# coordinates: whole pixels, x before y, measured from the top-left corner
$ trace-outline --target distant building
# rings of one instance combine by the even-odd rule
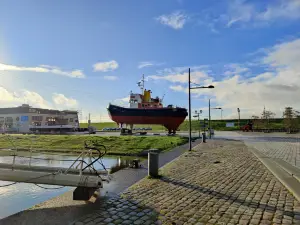
[[[49,109],[44,109],[31,107],[27,104],[23,104],[22,106],[9,108],[0,108],[0,132],[16,132],[20,133],[41,132],[49,133],[64,132],[69,132],[77,130],[79,128],[78,111],[62,110],[64,111]]]

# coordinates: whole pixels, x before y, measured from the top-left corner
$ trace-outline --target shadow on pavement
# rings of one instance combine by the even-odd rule
[[[244,205],[248,207],[253,208],[255,209],[260,208],[268,212],[273,212],[273,213],[279,210],[283,212],[283,215],[292,216],[294,216],[294,212],[278,208],[278,207],[271,206],[267,204],[263,204],[255,201],[250,201],[242,199],[239,199],[237,196],[224,194],[224,193],[207,188],[180,181],[166,177],[161,177],[160,180],[164,182],[170,183],[174,185],[180,186],[194,190],[198,191],[204,193],[202,194],[210,195],[217,199],[223,199],[232,203],[239,203],[240,205]],[[299,212],[295,212],[300,214],[300,210]]]

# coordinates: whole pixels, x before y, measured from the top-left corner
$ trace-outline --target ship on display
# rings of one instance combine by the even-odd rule
[[[163,106],[162,101],[159,97],[153,98],[151,96],[151,90],[144,89],[144,77],[138,84],[142,91],[142,94],[130,93],[130,99],[129,101],[130,107],[123,107],[111,104],[109,104],[108,110],[110,118],[119,125],[122,129],[125,125],[129,125],[132,130],[134,124],[157,124],[162,125],[167,128],[169,134],[175,134],[177,129],[180,125],[185,119],[188,114],[187,109],[178,107],[174,107],[173,105],[169,105],[166,107]]]

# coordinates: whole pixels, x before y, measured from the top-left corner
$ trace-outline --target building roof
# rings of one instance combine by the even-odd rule
[[[78,114],[78,112],[77,111],[67,110],[63,110],[63,111],[51,109],[33,108],[26,104],[21,105],[23,106],[16,107],[4,108],[0,108],[0,114],[14,114],[27,113],[31,113],[48,114]]]

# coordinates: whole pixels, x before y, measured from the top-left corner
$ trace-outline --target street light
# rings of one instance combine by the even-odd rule
[[[220,107],[216,107],[218,108],[210,108],[213,109],[217,109],[221,110],[221,121],[222,119],[222,113],[223,109]]]
[[[221,119],[222,117],[222,108],[221,107],[213,108],[210,107],[210,98],[209,101],[209,137],[211,140],[211,117],[210,113],[211,109],[220,109],[221,111]]]
[[[189,67],[188,80],[188,93],[189,97],[188,95],[189,105],[189,112],[188,110],[189,116],[189,151],[193,150],[192,149],[191,136],[191,92],[190,94],[191,90],[192,89],[209,88],[214,88],[214,86],[212,85],[206,86],[208,87],[204,86],[197,86],[191,87],[190,74],[190,69]]]
[[[200,114],[202,114],[202,110],[199,111],[199,113],[196,109],[195,112],[196,115],[192,116],[195,118],[198,118],[199,128],[199,139],[200,137],[201,130],[200,119]]]
[[[238,126],[240,130],[240,108],[237,108],[238,114]]]

